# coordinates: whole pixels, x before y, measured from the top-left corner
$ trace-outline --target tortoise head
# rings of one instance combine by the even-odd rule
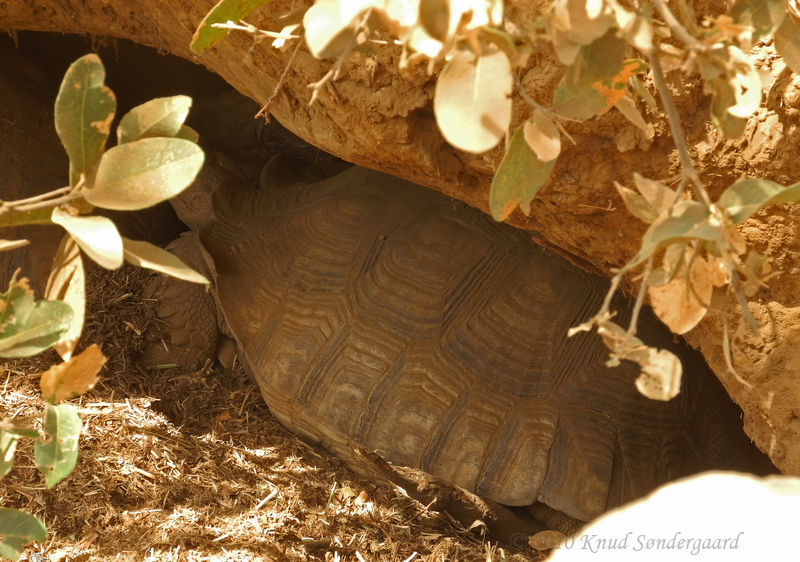
[[[235,165],[227,157],[212,149],[205,147],[206,158],[203,167],[193,182],[183,191],[171,200],[173,206],[177,215],[190,229],[197,231],[211,222],[214,217],[212,199],[213,193],[222,185],[228,183],[246,184],[247,181]]]

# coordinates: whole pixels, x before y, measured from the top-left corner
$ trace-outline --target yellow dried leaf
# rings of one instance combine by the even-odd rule
[[[671,281],[660,287],[649,287],[648,292],[653,310],[660,319],[676,334],[684,334],[696,326],[705,315],[707,311],[705,307],[710,301],[713,288],[714,273],[705,258],[697,255],[692,263],[690,276],[688,280],[691,286],[687,286],[686,276],[682,273],[678,275]]]
[[[72,322],[69,330],[53,347],[65,362],[69,360],[82,331],[85,315],[85,274],[79,247],[72,237],[68,234],[63,237],[54,257],[51,272],[47,282],[44,297],[48,300],[60,300],[66,302],[73,310]]]
[[[82,352],[68,361],[53,366],[42,374],[40,385],[43,395],[47,401],[54,404],[59,402],[82,394],[93,388],[97,381],[97,374],[107,361],[97,344],[93,344]]]

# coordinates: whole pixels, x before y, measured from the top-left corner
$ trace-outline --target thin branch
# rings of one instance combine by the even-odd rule
[[[30,203],[38,202],[47,199],[57,197],[70,191],[73,188],[70,186],[66,186],[61,188],[42,194],[13,201],[5,201],[0,208],[7,206],[12,207],[16,207]]]
[[[708,49],[692,35],[686,29],[677,19],[662,0],[652,0],[654,6],[674,35],[689,48],[696,51],[704,51]]]
[[[253,118],[263,117],[268,123],[269,116],[269,112],[272,106],[278,98],[280,94],[288,72],[291,67],[302,44],[302,42],[298,42],[295,47],[282,73],[277,82],[272,94],[265,104]]]
[[[83,197],[83,193],[79,191],[74,191],[58,198],[39,202],[21,206],[12,209],[13,212],[26,212],[43,208],[51,207],[55,207],[72,201]]]
[[[541,105],[532,98],[524,91],[522,89],[518,81],[517,83],[517,90],[521,98],[535,109],[538,109],[550,118],[556,125],[559,130],[573,145],[577,145],[576,141],[571,136],[562,125],[560,121],[561,117],[553,114],[551,110]],[[568,120],[572,121],[574,120],[568,119]]]
[[[212,24],[213,28],[244,31],[252,34],[256,36],[264,36],[275,39],[302,39],[302,36],[292,35],[287,35],[276,32],[268,31],[260,29],[251,24],[242,21],[238,24],[231,21],[223,23],[216,23]]]
[[[647,261],[637,297],[630,320],[627,332],[627,336],[634,336],[636,332],[636,327],[638,323],[638,318],[643,305],[646,292],[649,285],[649,279],[653,266],[654,256],[651,254]]]
[[[682,169],[682,175],[692,182],[693,189],[703,203],[710,208],[712,204],[710,197],[700,179],[690,157],[677,110],[671,95],[667,87],[662,68],[654,47],[648,55],[649,61],[653,70],[654,81],[663,105],[680,160]]]

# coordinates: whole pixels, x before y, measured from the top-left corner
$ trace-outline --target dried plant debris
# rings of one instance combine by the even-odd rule
[[[134,362],[145,331],[152,326],[152,302],[142,301],[140,290],[150,274],[127,266],[112,274],[92,266],[87,267],[88,311],[86,327],[77,351],[96,342],[109,359],[94,390],[75,402],[84,423],[77,470],[49,491],[35,468],[31,442],[21,442],[14,470],[0,482],[0,500],[3,506],[20,508],[41,518],[50,530],[47,543],[29,546],[22,560],[169,560],[173,561],[241,560],[387,560],[529,560],[530,554],[513,553],[455,525],[444,515],[426,508],[386,485],[379,485],[359,477],[321,449],[305,444],[277,423],[265,405],[257,387],[240,368],[230,373],[210,364],[193,374],[172,370],[144,371]],[[42,405],[39,383],[40,373],[57,359],[53,351],[31,359],[5,362],[0,367],[4,387],[0,399],[1,416],[35,417]]]

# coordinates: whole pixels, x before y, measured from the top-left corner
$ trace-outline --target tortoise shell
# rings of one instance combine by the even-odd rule
[[[520,506],[541,502],[576,519],[589,520],[609,508],[645,494],[663,482],[707,468],[742,468],[753,452],[742,432],[738,411],[703,362],[648,314],[641,318],[639,336],[649,344],[675,351],[684,361],[683,391],[669,403],[646,400],[633,386],[639,370],[632,362],[613,369],[604,365],[608,352],[596,335],[583,333],[568,339],[567,330],[597,312],[609,282],[586,273],[531,243],[524,232],[495,223],[478,211],[403,180],[355,167],[330,179],[310,184],[249,190],[222,188],[214,195],[215,219],[201,230],[200,238],[215,267],[217,297],[226,321],[271,410],[286,426],[353,462],[354,447],[367,447],[392,462],[420,469],[502,504]]]

